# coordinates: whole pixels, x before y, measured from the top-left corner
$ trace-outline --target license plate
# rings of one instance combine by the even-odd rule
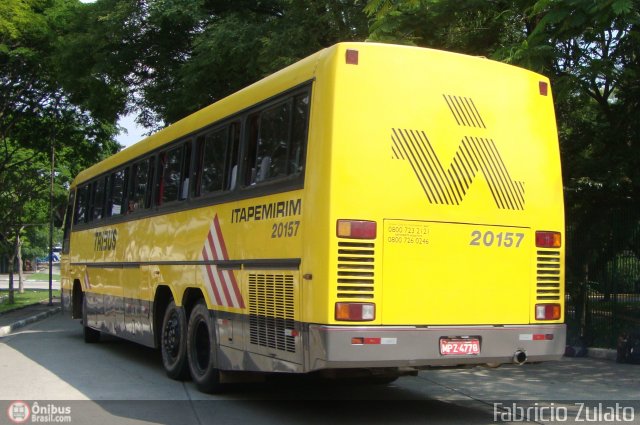
[[[478,338],[440,338],[440,354],[444,356],[469,355],[476,355],[480,354],[480,342]]]

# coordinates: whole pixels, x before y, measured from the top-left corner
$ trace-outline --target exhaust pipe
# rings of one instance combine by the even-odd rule
[[[514,354],[513,358],[513,362],[519,365],[523,365],[527,360],[527,355],[525,351],[521,350],[517,350]]]

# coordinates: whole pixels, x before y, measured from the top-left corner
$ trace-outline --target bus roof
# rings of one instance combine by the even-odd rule
[[[260,102],[314,78],[321,62],[332,59],[336,52],[343,47],[347,48],[370,47],[393,49],[408,49],[430,51],[438,55],[451,55],[473,60],[490,61],[483,57],[473,57],[457,53],[412,46],[405,46],[377,43],[345,42],[333,45],[303,59],[252,84],[188,116],[94,165],[79,173],[72,183],[72,187],[76,186],[155,150],[165,145],[194,133],[218,121],[242,111]],[[517,68],[506,64],[495,62],[501,66],[513,68]],[[533,72],[518,67],[523,72]]]

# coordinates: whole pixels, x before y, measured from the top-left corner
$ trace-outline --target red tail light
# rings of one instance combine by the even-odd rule
[[[561,248],[561,232],[543,231],[536,231],[536,247],[543,248]]]
[[[337,221],[336,232],[337,236],[341,238],[364,239],[375,239],[377,232],[377,226],[375,221],[351,220],[346,220],[342,219]]]

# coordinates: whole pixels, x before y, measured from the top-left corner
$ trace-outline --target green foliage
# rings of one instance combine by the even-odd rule
[[[96,103],[91,93],[113,107],[113,111],[134,110],[140,113],[139,122],[150,128],[172,123],[197,110],[305,56],[339,41],[364,39],[367,34],[367,18],[363,11],[364,4],[359,0],[315,0],[304,2],[292,0],[237,1],[221,0],[154,0],[133,2],[128,0],[100,0],[93,4],[83,6],[76,11],[73,31],[69,31],[60,45],[61,63],[76,61],[68,76],[68,85],[78,82],[87,88],[78,92],[80,99],[92,105]],[[112,91],[96,91],[104,81]]]
[[[35,224],[46,229],[49,222],[49,198],[50,152],[52,144],[56,150],[56,178],[54,190],[54,210],[65,204],[67,187],[75,174],[102,156],[116,150],[114,139],[116,114],[106,112],[78,94],[87,89],[81,84],[74,85],[66,78],[74,60],[61,60],[58,49],[71,20],[81,6],[76,0],[4,0],[0,6],[0,233],[2,237],[1,249],[13,257],[22,246],[30,253],[40,253],[47,244],[36,246],[32,244],[42,242],[41,236],[33,229]],[[21,246],[16,244],[18,233],[22,236]]]

